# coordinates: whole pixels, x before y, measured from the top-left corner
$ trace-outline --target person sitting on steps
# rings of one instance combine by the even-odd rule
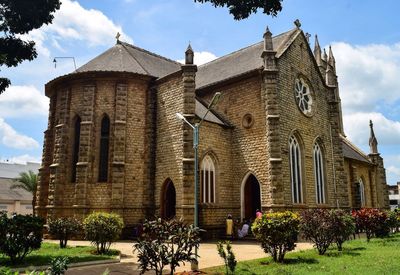
[[[248,235],[249,231],[249,225],[247,220],[246,219],[241,229],[238,229],[238,237],[239,239],[243,238]]]

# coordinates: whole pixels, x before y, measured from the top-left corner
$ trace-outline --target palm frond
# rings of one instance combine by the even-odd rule
[[[13,189],[23,189],[33,194],[35,193],[37,186],[37,174],[30,170],[27,172],[21,172],[17,178],[13,179],[14,184],[9,188]]]

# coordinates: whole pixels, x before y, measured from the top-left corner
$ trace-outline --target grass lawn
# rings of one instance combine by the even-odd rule
[[[344,242],[343,252],[338,252],[334,245],[327,251],[325,255],[320,256],[316,250],[309,250],[286,254],[284,264],[274,263],[270,257],[254,260],[238,262],[235,274],[364,274],[399,274],[400,270],[400,233],[384,239],[374,238],[368,244],[365,238]],[[202,270],[208,274],[224,274],[224,266],[219,266]]]
[[[48,265],[52,258],[59,256],[68,256],[70,264],[71,263],[111,259],[115,259],[120,252],[116,250],[110,250],[110,253],[107,255],[95,255],[96,251],[95,247],[88,246],[74,247],[69,247],[62,249],[60,249],[58,244],[48,243],[42,243],[41,249],[36,250],[29,254],[24,258],[23,262],[17,265],[11,266],[11,263],[5,255],[0,254],[0,266],[17,267],[21,267],[35,265],[33,266]]]

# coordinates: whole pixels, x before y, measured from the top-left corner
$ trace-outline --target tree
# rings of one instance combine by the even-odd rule
[[[240,1],[236,0],[194,0],[195,2],[204,3],[209,2],[215,7],[228,7],[229,11],[234,17],[235,20],[240,20],[248,18],[251,14],[256,13],[258,9],[263,9],[263,13],[268,15],[275,16],[283,9],[281,4],[282,0],[244,0]]]
[[[21,172],[17,178],[13,179],[13,184],[11,185],[11,189],[23,189],[29,192],[33,195],[32,203],[33,215],[35,214],[36,195],[37,185],[37,174],[30,170],[27,172]]]
[[[15,67],[26,59],[30,61],[37,57],[37,53],[35,47],[35,43],[32,41],[25,41],[19,36],[25,34],[34,29],[40,28],[43,24],[47,24],[51,23],[54,17],[53,14],[60,6],[60,0],[4,0],[0,0],[0,30],[3,34],[0,38],[0,66]],[[11,84],[10,80],[6,78],[0,78],[0,94]]]

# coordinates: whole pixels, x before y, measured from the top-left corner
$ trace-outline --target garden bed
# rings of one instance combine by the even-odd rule
[[[335,246],[332,245],[325,255],[319,255],[315,249],[291,253],[288,253],[284,260],[284,264],[274,263],[270,257],[255,260],[238,262],[235,274],[334,274],[393,274],[400,270],[399,252],[400,242],[400,232],[389,237],[381,239],[379,238],[374,238],[368,243],[365,238],[349,241],[344,243],[342,252],[338,252]],[[220,266],[202,270],[208,274],[225,274],[225,266]]]
[[[114,260],[118,258],[120,254],[118,250],[110,250],[109,253],[101,255],[96,254],[96,248],[91,246],[82,246],[72,247],[68,246],[68,248],[60,249],[58,244],[48,243],[42,243],[41,249],[36,250],[29,254],[24,258],[23,262],[15,265],[11,265],[9,258],[4,255],[0,255],[0,266],[5,266],[13,268],[25,267],[34,266],[40,266],[49,265],[51,259],[59,256],[68,257],[69,259],[69,263],[77,263],[94,261],[107,260]]]

